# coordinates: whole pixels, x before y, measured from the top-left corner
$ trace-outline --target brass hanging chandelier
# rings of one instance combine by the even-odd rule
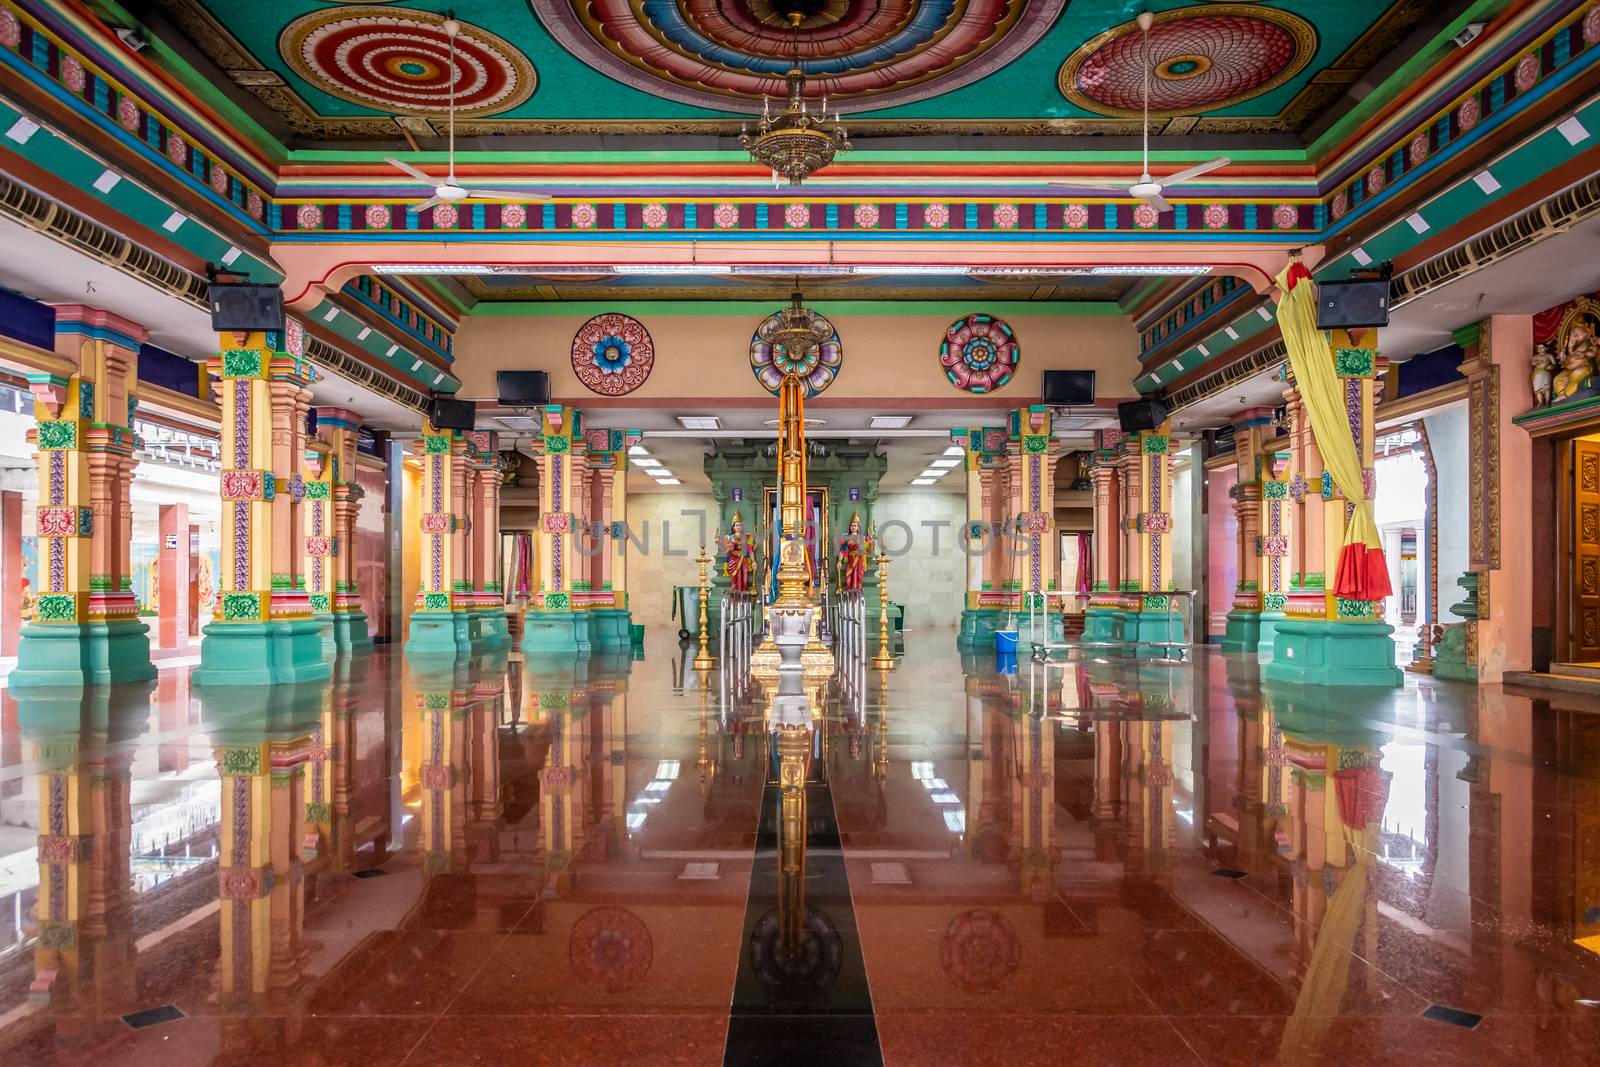
[[[850,150],[848,134],[836,113],[829,117],[826,94],[822,98],[819,112],[811,114],[804,93],[806,78],[800,67],[798,32],[805,13],[792,7],[787,16],[796,35],[794,65],[786,74],[786,101],[782,112],[772,114],[767,97],[763,96],[763,110],[754,134],[746,126],[741,128],[740,141],[754,161],[771,171],[775,188],[785,179],[790,186],[799,186],[809,177],[833,162],[837,154]]]
[[[775,365],[786,373],[796,373],[803,376],[815,367],[815,355],[823,344],[831,339],[835,331],[831,323],[803,303],[803,294],[799,291],[797,278],[797,287],[788,306],[762,323],[757,332],[761,338],[774,346]]]

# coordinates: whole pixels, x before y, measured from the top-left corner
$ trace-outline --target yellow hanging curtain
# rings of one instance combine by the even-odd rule
[[[1309,271],[1296,259],[1276,278],[1281,294],[1277,317],[1297,389],[1309,415],[1314,439],[1335,488],[1354,506],[1346,527],[1333,586],[1336,595],[1347,599],[1379,600],[1392,594],[1388,571],[1362,473],[1361,458],[1351,434],[1341,379],[1334,372],[1334,357],[1327,333],[1316,328],[1316,296]]]

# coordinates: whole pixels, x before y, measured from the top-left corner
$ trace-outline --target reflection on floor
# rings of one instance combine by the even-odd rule
[[[887,678],[864,673],[825,686],[805,740],[783,747],[767,736],[763,699],[738,679],[697,678],[663,630],[642,662],[406,664],[384,651],[343,666],[331,687],[207,698],[189,691],[186,671],[166,671],[152,687],[55,700],[5,694],[0,744],[0,1063],[822,1063],[845,1064],[1592,1062],[1600,1033],[1600,713],[1558,696],[1537,700],[1407,676],[1406,689],[1369,698],[1261,690],[1253,663],[1213,654],[1193,667],[1101,662],[1005,676],[925,633]]]

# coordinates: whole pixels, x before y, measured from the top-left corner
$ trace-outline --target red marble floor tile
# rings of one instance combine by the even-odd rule
[[[1243,1067],[1310,1064],[1367,1065],[1481,1065],[1489,1063],[1538,1062],[1537,1058],[1519,1056],[1479,1028],[1471,1031],[1411,1016],[1383,1018],[1330,1018],[1300,1023],[1291,1029],[1288,1018],[1241,1017],[1232,1019],[1205,1018],[1173,1020],[1180,1034],[1207,1064]]]
[[[517,1017],[452,1016],[440,1020],[424,1037],[404,1063],[406,1067],[456,1067],[466,1064],[513,1064],[525,1067],[625,1064],[653,1067],[711,1067],[722,1064],[728,1021],[725,1014],[701,1016],[557,1016]]]
[[[306,1010],[313,1015],[436,1015],[441,1013],[483,967],[505,936],[482,932],[410,930],[376,932],[351,951],[332,972],[318,980],[306,995]]]
[[[383,1060],[399,1063],[427,1032],[433,1020],[359,1017],[343,1018],[254,1016],[218,1018],[190,1017],[137,1030],[130,1029],[120,1018],[38,1020],[10,1046],[0,1034],[0,1062],[17,1067],[34,1064],[83,1065],[111,1062],[140,1062],[175,1067],[191,1064],[226,1064],[230,1067],[281,1065],[354,1065]]]
[[[880,1013],[876,1019],[885,1066],[960,1065],[964,1067],[1041,1067],[1065,1064],[1117,1065],[1194,1064],[1200,1061],[1169,1021],[1158,1016],[1083,1017],[1024,1014],[974,1015],[937,1013]]]

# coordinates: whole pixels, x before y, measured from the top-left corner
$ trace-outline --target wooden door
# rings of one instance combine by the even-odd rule
[[[1600,662],[1600,441],[1574,440],[1572,499],[1573,531],[1572,538],[1573,552],[1569,576],[1572,625],[1569,634],[1568,662],[1585,663]]]

